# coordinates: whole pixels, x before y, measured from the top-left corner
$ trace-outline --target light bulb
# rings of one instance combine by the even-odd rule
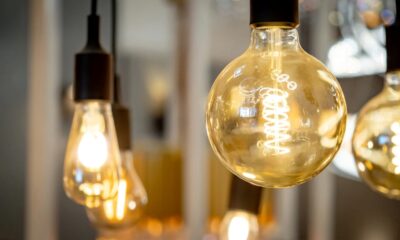
[[[259,229],[258,220],[255,214],[240,210],[229,210],[224,217],[220,227],[220,240],[254,240],[258,239]]]
[[[76,105],[74,116],[69,138],[64,165],[64,189],[69,197],[78,203],[90,207],[97,207],[103,200],[110,199],[116,195],[119,181],[120,156],[110,104],[102,101],[84,101]]]
[[[224,68],[215,81],[209,95],[206,116],[206,123],[209,140],[214,151],[225,166],[237,176],[253,184],[264,187],[287,187],[305,182],[319,173],[329,164],[340,147],[345,131],[347,110],[343,93],[338,82],[325,66],[302,49],[300,45],[295,20],[283,24],[278,13],[273,15],[278,20],[270,22],[271,18],[263,19],[263,11],[297,11],[297,0],[274,1],[252,0],[252,9],[252,28],[250,48]],[[289,3],[296,6],[291,8],[284,7]]]
[[[133,166],[133,160],[131,151],[126,150],[121,151],[122,165],[121,177],[118,188],[118,193],[113,199],[104,201],[99,207],[87,209],[87,213],[90,220],[95,226],[101,229],[116,229],[132,227],[139,219],[142,216],[144,208],[147,203],[147,195],[142,183]]]
[[[353,137],[353,152],[355,156],[356,164],[359,174],[364,181],[373,189],[389,197],[400,199],[400,104],[400,71],[387,73],[385,86],[382,92],[370,100],[362,109],[359,115]]]

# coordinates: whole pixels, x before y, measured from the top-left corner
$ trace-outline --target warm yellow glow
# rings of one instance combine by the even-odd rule
[[[139,220],[143,213],[144,207],[147,203],[147,195],[142,184],[133,167],[132,162],[132,153],[128,150],[125,151],[121,151],[122,160],[121,161],[121,178],[118,187],[118,191],[115,197],[109,200],[103,202],[101,206],[96,208],[87,209],[88,216],[91,222],[99,228],[110,229],[115,229],[130,228]]]
[[[366,165],[364,169],[358,167],[361,178],[370,188],[390,198],[400,199],[400,114],[399,110],[400,104],[400,72],[391,72],[386,75],[386,83],[384,88],[381,93],[371,99],[361,110],[357,122],[352,141],[353,151],[357,165],[361,164]]]
[[[237,216],[233,217],[228,227],[228,239],[231,240],[247,240],[249,234],[250,226],[249,221],[248,219],[243,217],[244,216]]]
[[[117,198],[116,213],[117,213],[116,216],[118,220],[122,220],[124,218],[125,212],[125,204],[126,198],[127,184],[125,180],[121,180],[119,186]]]
[[[220,226],[220,240],[254,240],[258,239],[259,228],[258,223],[257,216],[252,213],[240,210],[232,210],[227,212]]]
[[[272,27],[261,26],[253,29],[250,47],[242,54],[223,69],[214,82],[209,94],[206,113],[206,124],[208,137],[213,150],[227,169],[244,180],[256,185],[269,188],[279,188],[297,185],[309,180],[317,175],[332,161],[342,142],[345,133],[347,111],[344,95],[338,82],[333,75],[323,64],[305,52],[299,45],[297,29],[282,29],[278,27]]]
[[[360,162],[357,164],[359,170],[362,172],[364,172],[366,169],[364,164]]]
[[[104,211],[106,218],[110,219],[114,219],[115,218],[114,213],[115,212],[114,209],[113,201],[109,200],[107,202],[106,200],[103,204]]]
[[[107,141],[103,133],[99,132],[85,132],[79,144],[78,149],[78,156],[79,162],[87,168],[93,171],[103,166],[107,159],[108,153],[107,145],[108,145]]]
[[[90,207],[97,207],[101,202],[114,197],[117,194],[120,156],[115,134],[115,128],[112,117],[110,104],[105,102],[88,101],[77,104],[68,142],[64,164],[64,188],[68,196],[78,203]]]
[[[266,148],[264,152],[265,154],[269,154],[268,150],[272,150],[272,154],[285,154],[291,151],[288,147],[284,147],[283,144],[288,141],[291,137],[288,133],[290,127],[290,123],[288,120],[288,116],[289,108],[287,103],[288,93],[282,90],[274,88],[262,88],[259,93],[262,98],[262,103],[263,107],[262,112],[262,116],[265,122],[264,125],[264,132],[266,137],[266,141],[262,141],[262,147]]]
[[[83,166],[92,171],[94,171],[102,167],[107,160],[108,156],[108,143],[106,138],[104,134],[104,119],[102,115],[98,112],[94,111],[87,111],[83,116],[83,123],[81,129],[82,135],[81,139],[79,143],[77,152],[79,161]]]
[[[117,198],[116,202],[116,206],[114,206],[113,200],[109,200],[104,202],[103,204],[104,208],[104,212],[107,218],[112,219],[116,219],[121,220],[124,218],[125,212],[125,204],[126,198],[127,184],[125,180],[121,179],[119,184]]]
[[[243,175],[244,176],[247,178],[252,179],[256,179],[256,176],[254,174],[246,172],[244,172]]]

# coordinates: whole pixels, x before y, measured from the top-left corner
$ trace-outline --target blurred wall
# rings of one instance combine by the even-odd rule
[[[0,239],[22,239],[24,234],[25,177],[26,170],[27,104],[27,76],[28,62],[27,64],[28,51],[27,47],[28,41],[28,7],[27,0],[2,0],[0,3],[0,75],[0,104],[2,111],[0,125],[0,221]]]

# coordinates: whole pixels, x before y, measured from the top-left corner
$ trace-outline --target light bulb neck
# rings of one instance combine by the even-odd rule
[[[296,28],[276,27],[266,26],[268,25],[261,25],[263,26],[252,27],[250,49],[258,51],[273,51],[292,50],[296,50],[300,49],[299,37],[298,32]]]
[[[400,90],[400,69],[396,71],[393,71],[386,73],[385,78],[385,84],[386,88],[388,88],[393,91],[393,90],[399,92]]]
[[[134,169],[133,160],[133,154],[131,150],[129,149],[120,149],[121,159],[121,166],[125,169]]]

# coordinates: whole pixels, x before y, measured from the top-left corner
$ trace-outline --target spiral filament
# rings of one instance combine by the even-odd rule
[[[263,130],[266,136],[265,141],[260,142],[262,147],[264,147],[264,154],[268,150],[273,151],[274,154],[284,154],[290,152],[289,148],[283,146],[284,143],[291,139],[291,137],[288,133],[290,126],[288,118],[289,107],[287,102],[288,94],[287,92],[276,88],[263,88],[258,92],[262,98],[262,102],[263,108],[262,113],[262,117],[265,121]]]
[[[290,90],[295,90],[297,87],[297,83],[295,81],[291,81],[290,78],[290,76],[288,74],[282,73],[278,70],[274,70],[272,73],[272,79],[273,79],[280,83],[286,83],[286,87]]]

